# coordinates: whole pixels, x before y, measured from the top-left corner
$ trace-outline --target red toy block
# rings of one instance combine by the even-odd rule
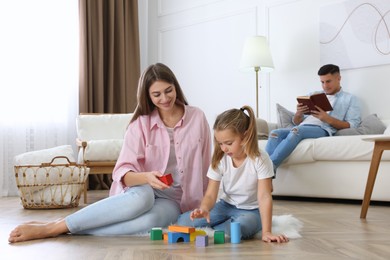
[[[173,183],[173,179],[171,174],[170,173],[165,175],[164,175],[160,177],[158,177],[159,180],[169,186]]]

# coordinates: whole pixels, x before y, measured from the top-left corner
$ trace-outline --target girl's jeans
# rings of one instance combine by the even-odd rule
[[[75,234],[106,235],[128,235],[147,232],[154,227],[165,227],[175,222],[180,214],[180,208],[177,202],[161,198],[155,198],[153,190],[150,185],[143,185],[129,188],[123,193],[103,199],[84,208],[66,217],[65,221],[70,233]]]
[[[270,133],[265,150],[269,155],[273,163],[275,173],[276,170],[281,164],[293,151],[297,146],[303,139],[324,137],[329,135],[327,131],[316,125],[302,125],[291,128],[293,129],[285,128],[275,129]]]
[[[252,238],[255,234],[261,230],[261,220],[260,215],[258,209],[248,210],[240,209],[222,200],[221,200],[216,203],[214,207],[210,212],[210,224],[204,218],[198,219],[194,219],[194,221],[191,221],[190,216],[191,211],[189,211],[180,215],[177,224],[179,225],[197,227],[210,227],[216,230],[224,231],[228,235],[230,236],[230,222],[238,222],[240,223],[242,239],[247,239]]]

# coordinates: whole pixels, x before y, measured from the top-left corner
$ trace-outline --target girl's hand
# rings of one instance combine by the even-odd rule
[[[192,211],[190,215],[190,219],[193,220],[196,218],[206,218],[207,222],[210,223],[210,215],[208,210],[200,209],[202,208],[197,208]]]
[[[274,235],[270,232],[266,232],[262,234],[262,240],[265,242],[273,242],[282,243],[287,242],[289,241],[288,237],[282,234],[283,235]]]
[[[169,188],[169,186],[159,180],[157,177],[160,177],[164,175],[161,172],[157,171],[152,171],[150,172],[146,172],[146,179],[148,184],[152,186],[151,187],[155,189],[164,190],[168,188]]]

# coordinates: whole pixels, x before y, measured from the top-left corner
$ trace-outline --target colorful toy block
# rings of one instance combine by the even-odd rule
[[[215,231],[214,234],[214,244],[224,244],[225,242],[225,232],[223,231]]]
[[[159,180],[169,186],[171,186],[171,185],[173,182],[172,174],[169,173],[169,174],[164,175],[160,177],[158,177]]]
[[[207,247],[208,245],[208,236],[206,235],[199,235],[197,236],[196,237],[196,247]]]
[[[176,232],[187,233],[189,234],[195,232],[195,228],[194,227],[182,226],[174,225],[170,225],[172,226],[168,226],[168,230],[172,232]]]
[[[168,241],[168,233],[163,233],[163,239],[164,241]]]
[[[168,243],[172,243],[185,242],[187,243],[190,242],[190,235],[189,233],[175,232],[168,232]]]
[[[208,234],[203,230],[195,230],[194,232],[190,233],[190,242],[196,241],[195,240],[198,235],[199,236],[203,236]]]
[[[230,227],[230,231],[231,243],[236,244],[240,243],[241,239],[241,232],[240,223],[238,222],[231,222]]]
[[[160,228],[152,228],[152,230],[150,232],[150,239],[153,240],[162,240],[163,238],[162,229]]]

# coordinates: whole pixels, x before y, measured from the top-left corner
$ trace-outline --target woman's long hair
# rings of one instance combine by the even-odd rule
[[[144,71],[139,80],[138,86],[137,97],[137,105],[134,112],[131,122],[135,121],[139,116],[144,115],[149,115],[154,110],[155,106],[151,100],[149,92],[151,85],[155,82],[159,80],[164,81],[174,86],[176,91],[177,96],[176,101],[180,101],[183,105],[188,105],[188,103],[181,88],[179,83],[176,78],[174,74],[169,67],[161,63],[157,63],[152,65],[151,65]]]

